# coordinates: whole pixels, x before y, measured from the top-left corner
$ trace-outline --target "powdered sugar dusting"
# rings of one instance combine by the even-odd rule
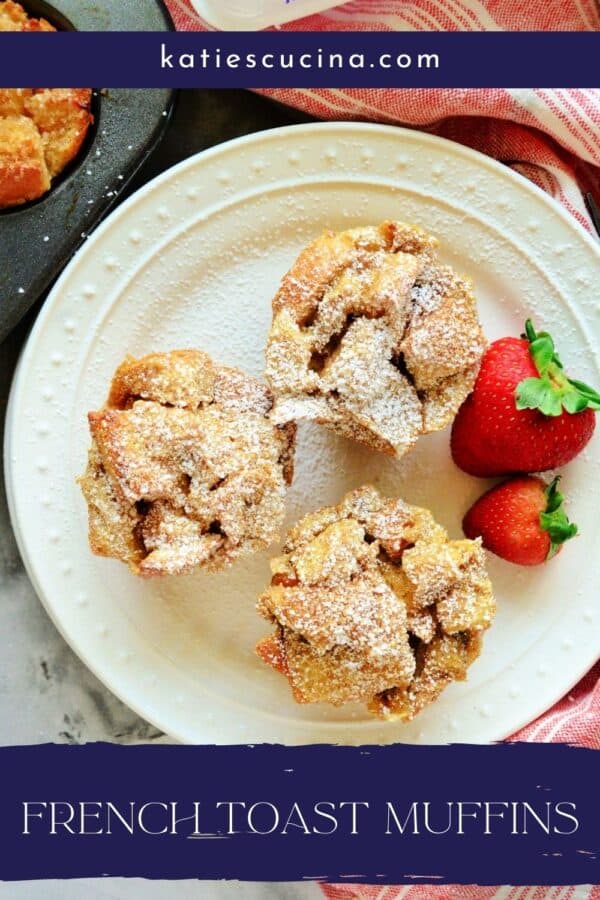
[[[187,572],[197,567],[220,568],[247,552],[266,547],[275,539],[284,514],[285,483],[291,480],[295,429],[291,425],[275,427],[267,417],[273,401],[267,387],[234,369],[215,366],[205,353],[191,350],[152,354],[139,360],[129,357],[115,373],[107,407],[89,415],[92,443],[87,470],[80,482],[89,507],[90,543],[94,552],[123,560],[138,574],[149,576]]]
[[[480,541],[449,541],[446,532],[434,522],[429,512],[396,500],[385,500],[373,487],[365,487],[348,494],[337,507],[324,508],[303,518],[289,533],[282,556],[272,560],[272,584],[259,598],[258,612],[277,625],[277,633],[258,645],[259,656],[270,663],[272,646],[277,645],[277,668],[287,675],[298,702],[327,702],[335,705],[360,699],[379,715],[411,719],[451,681],[465,677],[467,667],[479,653],[478,634],[491,624],[495,608]]]
[[[275,420],[281,423],[291,411],[298,417],[313,419],[367,445],[401,457],[425,431],[446,427],[468,392],[469,384],[463,373],[479,364],[485,345],[470,284],[435,259],[436,240],[419,229],[396,222],[386,222],[378,227],[370,226],[337,233],[326,232],[303,251],[282,282],[273,304],[274,316],[267,348],[267,377],[276,395]]]

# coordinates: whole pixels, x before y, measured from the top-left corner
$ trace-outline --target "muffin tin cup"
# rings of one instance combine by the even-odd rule
[[[94,90],[92,105],[94,120],[82,148],[74,161],[55,179],[49,192],[41,198],[23,205],[0,210],[0,342],[41,296],[92,230],[117,202],[123,190],[160,141],[172,114],[174,99],[174,91],[162,89],[113,89],[105,91],[99,88]],[[134,3],[124,3],[119,0],[107,0],[102,4],[83,4],[78,0],[61,0],[59,5],[53,6],[43,0],[28,0],[23,4],[30,16],[47,18],[57,29],[89,31],[96,30],[172,30],[172,23],[163,4],[154,0],[138,0]]]

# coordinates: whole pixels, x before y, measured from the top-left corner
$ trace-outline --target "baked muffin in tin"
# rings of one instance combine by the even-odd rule
[[[15,206],[40,198],[50,190],[53,181],[78,155],[93,119],[91,111],[92,89],[70,88],[47,89],[0,89],[0,209]],[[0,1],[0,31],[56,31],[45,19],[31,19],[20,5],[9,0]]]

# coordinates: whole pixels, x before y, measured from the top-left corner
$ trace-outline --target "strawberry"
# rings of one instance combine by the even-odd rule
[[[537,472],[560,467],[580,453],[592,436],[595,425],[595,410],[600,409],[600,395],[590,387],[566,376],[550,335],[546,332],[536,333],[529,319],[521,338],[506,337],[492,343],[484,356],[474,389],[459,410],[452,429],[451,448],[453,458],[458,467],[469,474],[483,477],[515,473]]]
[[[465,515],[463,522],[463,529],[466,536],[472,539],[481,536],[484,547],[509,562],[528,566],[540,564],[552,558],[561,548],[563,543],[577,534],[577,526],[569,521],[562,507],[564,497],[557,490],[559,476],[548,485],[539,477],[517,476],[494,487],[481,496]]]

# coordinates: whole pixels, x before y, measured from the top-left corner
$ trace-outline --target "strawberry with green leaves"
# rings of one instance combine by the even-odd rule
[[[589,442],[595,428],[595,411],[600,409],[600,394],[582,382],[569,378],[565,373],[551,336],[546,332],[537,333],[529,319],[521,338],[506,337],[492,343],[484,356],[474,389],[459,410],[452,429],[451,448],[454,462],[468,474],[484,477],[515,473],[537,472],[560,467],[575,457]]]
[[[577,533],[577,526],[569,521],[562,507],[564,497],[558,490],[559,476],[548,485],[540,478],[529,476],[518,476],[492,488],[479,498],[466,514],[463,521],[463,529],[466,536],[473,539],[481,536],[484,547],[504,559],[516,564],[530,566],[544,563],[559,552],[563,544]]]

